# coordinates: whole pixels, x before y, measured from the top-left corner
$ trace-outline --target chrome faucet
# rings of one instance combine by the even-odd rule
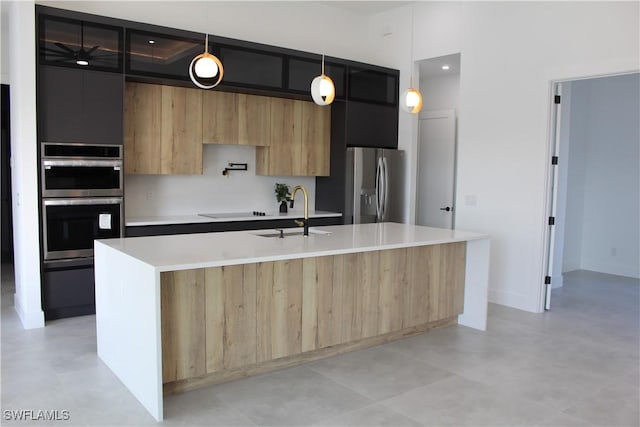
[[[294,187],[292,192],[290,204],[290,208],[294,208],[294,202],[295,196],[298,190],[302,190],[304,197],[304,218],[302,221],[298,220],[294,220],[298,226],[304,227],[304,236],[309,236],[309,229],[308,222],[309,218],[308,209],[308,195],[307,191],[303,185],[299,185]]]

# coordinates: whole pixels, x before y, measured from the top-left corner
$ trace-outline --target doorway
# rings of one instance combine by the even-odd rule
[[[423,109],[419,117],[417,165],[416,225],[455,229],[455,204],[457,137],[457,115],[460,80],[460,53],[450,55],[423,60],[418,62],[420,73],[420,90],[424,98]]]
[[[635,278],[640,277],[640,174],[640,133],[637,122],[640,112],[640,73],[633,73],[555,83],[554,102],[558,112],[552,117],[551,138],[552,151],[558,156],[557,164],[550,167],[548,194],[549,216],[555,218],[555,223],[549,227],[545,274],[547,283],[544,297],[546,310],[551,308],[552,288],[563,287],[563,274],[581,270]]]

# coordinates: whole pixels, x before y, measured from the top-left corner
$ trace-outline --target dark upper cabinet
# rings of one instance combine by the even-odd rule
[[[38,53],[40,64],[82,69],[108,71],[121,73],[123,61],[123,31],[122,27],[115,26],[81,20],[43,14],[38,15]]]
[[[291,57],[288,60],[287,90],[291,92],[296,92],[310,94],[310,88],[312,80],[321,74],[321,60],[314,60]],[[331,63],[325,61],[325,74],[333,80],[336,92],[336,99],[345,99],[345,66],[337,64]]]
[[[204,52],[204,36],[198,37],[186,32],[182,35],[155,32],[132,29],[128,29],[126,33],[126,65],[125,70],[127,74],[190,81],[188,70],[191,62],[195,56]]]
[[[124,82],[123,75],[119,74],[88,70],[46,66],[40,66],[39,71],[38,98],[38,127],[40,140],[48,142],[83,142],[90,143],[123,144],[123,98]]]
[[[223,86],[245,87],[270,90],[282,90],[284,86],[285,55],[274,53],[268,51],[229,45],[217,45],[216,47],[221,61],[224,68]]]
[[[385,105],[398,106],[398,95],[399,71],[388,72],[360,67],[351,66],[348,73],[349,87],[348,99],[355,101],[374,103]]]
[[[388,148],[397,149],[398,143],[398,107],[386,105],[353,101],[348,101],[346,105],[346,146]]]

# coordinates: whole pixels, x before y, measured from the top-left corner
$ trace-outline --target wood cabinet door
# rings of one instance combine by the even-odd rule
[[[300,120],[302,128],[300,148],[300,161],[296,164],[298,169],[294,171],[294,175],[319,176],[330,176],[330,139],[331,117],[331,107],[323,107],[311,102],[298,101],[302,104],[301,111],[301,116]]]
[[[237,144],[239,131],[238,112],[238,94],[234,93],[215,91],[204,91],[202,95],[203,139],[203,144]]]
[[[243,94],[238,94],[238,109],[237,113],[238,127],[238,134],[237,143],[241,145],[264,146],[268,146],[270,141],[269,137],[269,133],[271,117],[270,111],[271,103],[271,98],[267,97]]]
[[[161,149],[161,174],[202,174],[202,90],[170,86],[162,86]]]
[[[299,142],[301,134],[301,128],[297,119],[300,115],[300,109],[301,105],[295,100],[280,98],[270,98],[269,147],[257,147],[256,152],[256,172],[261,175],[286,176],[290,176],[294,174],[294,165],[299,158],[300,154]]]
[[[125,174],[159,174],[161,170],[161,152],[160,148],[161,132],[161,111],[162,91],[159,85],[140,84],[127,82],[125,88],[125,114],[124,121],[125,129],[124,158]]]

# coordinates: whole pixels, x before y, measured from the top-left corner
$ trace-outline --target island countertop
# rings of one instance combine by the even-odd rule
[[[313,227],[311,232],[315,230],[329,234],[312,234],[307,237],[300,235],[288,235],[284,238],[259,236],[272,230],[261,230],[128,238],[101,240],[96,241],[96,245],[106,245],[153,267],[159,272],[242,264],[321,256],[439,244],[488,238],[488,235],[458,230],[451,230],[395,223],[364,224]],[[289,233],[302,229],[289,229],[284,232]]]

